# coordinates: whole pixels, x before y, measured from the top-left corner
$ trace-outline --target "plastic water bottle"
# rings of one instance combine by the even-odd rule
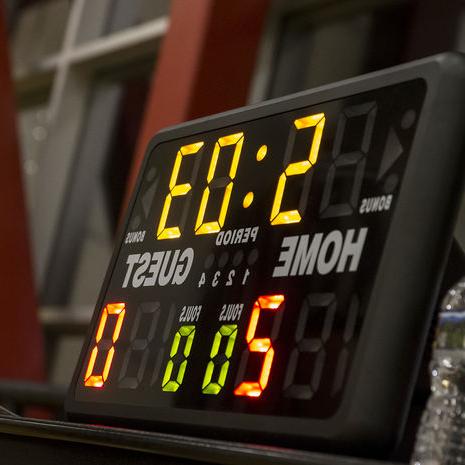
[[[431,374],[431,393],[418,430],[415,448],[411,464],[416,465],[446,465],[465,464],[465,277],[449,290],[443,301],[441,306],[430,368]]]

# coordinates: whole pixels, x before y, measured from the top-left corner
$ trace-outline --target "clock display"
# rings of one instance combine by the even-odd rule
[[[161,133],[150,146],[122,236],[109,270],[68,399],[68,411],[81,417],[161,424],[175,424],[240,432],[273,433],[280,437],[341,438],[359,434],[356,418],[371,420],[392,431],[404,420],[406,406],[430,312],[422,313],[419,306],[409,313],[406,291],[392,291],[395,281],[389,261],[393,256],[406,287],[423,274],[413,253],[393,248],[393,237],[401,237],[400,220],[393,227],[393,218],[406,204],[404,183],[409,169],[418,173],[416,180],[424,189],[426,177],[423,171],[440,176],[432,155],[412,155],[425,115],[424,107],[428,104],[428,118],[434,119],[434,110],[427,101],[428,79],[408,69],[404,78],[366,78],[366,85],[341,85],[341,92],[302,95],[219,116]],[[376,421],[368,415],[375,404],[383,412]],[[384,440],[376,428],[367,427],[364,434]],[[400,213],[407,227],[410,214]],[[383,407],[391,399],[398,408]],[[434,222],[419,219],[425,227]],[[386,380],[399,387],[391,390]],[[395,378],[408,374],[408,381]]]

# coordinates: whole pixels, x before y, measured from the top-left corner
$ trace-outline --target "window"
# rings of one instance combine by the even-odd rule
[[[61,316],[56,318],[53,313],[61,313],[68,322],[79,321],[82,329],[82,319],[90,318],[111,254],[129,167],[140,125],[152,71],[160,42],[168,27],[169,0],[22,0],[9,3],[12,63],[19,110],[18,123],[22,152],[36,280],[46,334],[63,339],[62,329],[57,332],[47,327],[59,322],[60,328],[67,327]],[[68,347],[68,350],[49,350],[50,373],[54,381],[66,382],[71,374],[81,343],[48,341],[49,347]]]
[[[267,32],[264,37],[260,62],[251,99],[257,101],[280,96],[336,81],[397,64],[404,59],[404,53],[413,13],[412,2],[403,1],[375,1],[369,2],[344,0],[336,2],[331,1],[317,2],[311,1],[275,2],[271,13]]]

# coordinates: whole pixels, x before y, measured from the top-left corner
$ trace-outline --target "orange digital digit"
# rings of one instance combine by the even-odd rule
[[[275,193],[270,219],[272,225],[296,223],[301,222],[301,215],[298,209],[281,211],[281,208],[285,187],[288,177],[298,175],[304,174],[313,167],[317,160],[321,140],[325,123],[325,117],[324,113],[319,113],[297,119],[294,122],[293,128],[290,134],[287,148],[285,158],[290,158],[291,153],[294,146],[296,132],[302,129],[315,127],[310,148],[307,159],[302,161],[289,163],[279,178]]]
[[[115,351],[115,344],[119,337],[125,315],[125,303],[112,303],[106,305],[102,313],[95,338],[95,345],[91,353],[84,379],[84,386],[102,388],[108,377],[112,363]],[[99,348],[102,344],[103,334],[107,324],[112,319],[116,319],[114,328],[109,348],[100,374],[93,374],[99,352]]]
[[[263,353],[264,357],[258,381],[245,381],[240,383],[233,392],[237,396],[259,397],[268,384],[269,379],[274,357],[274,349],[272,344],[272,340],[279,329],[280,319],[275,319],[272,330],[271,338],[255,338],[256,331],[261,311],[270,311],[277,312],[283,309],[283,304],[285,300],[284,295],[269,295],[265,296],[261,296],[255,301],[247,330],[246,338],[248,345],[248,352],[256,352]],[[245,357],[243,357],[243,361],[247,364],[247,352]]]

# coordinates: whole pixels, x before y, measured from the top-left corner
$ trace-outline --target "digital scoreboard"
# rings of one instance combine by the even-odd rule
[[[149,145],[126,223],[108,271],[67,400],[69,417],[96,423],[120,424],[215,437],[334,448],[389,447],[395,443],[405,422],[446,254],[449,248],[464,159],[465,67],[460,55],[446,54],[262,104],[187,123],[158,133]]]

